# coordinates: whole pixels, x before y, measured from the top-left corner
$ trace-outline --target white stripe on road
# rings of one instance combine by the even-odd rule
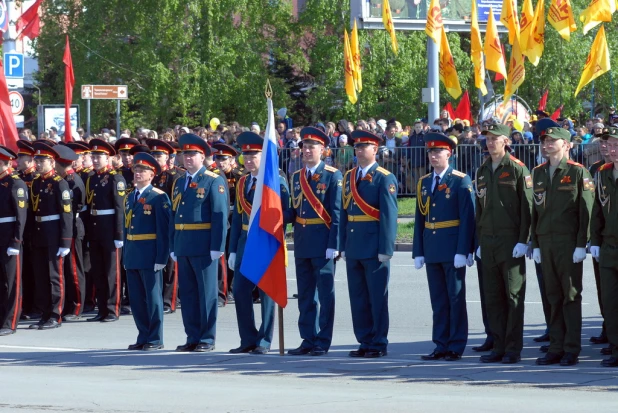
[[[54,351],[65,351],[69,352],[80,351],[90,351],[87,349],[82,349],[66,348],[44,347],[19,346],[4,345],[0,345],[0,348],[13,349],[33,350]]]

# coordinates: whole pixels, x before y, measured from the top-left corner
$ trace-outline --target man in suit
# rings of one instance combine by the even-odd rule
[[[397,228],[397,181],[394,175],[376,164],[377,150],[383,139],[367,131],[355,131],[351,134],[359,166],[347,172],[344,178],[339,233],[340,239],[341,257],[345,259],[354,333],[360,345],[358,349],[349,352],[350,357],[378,358],[387,355],[389,319],[388,304],[388,285],[390,273],[390,260],[393,254]]]
[[[298,324],[302,342],[298,348],[287,351],[291,355],[304,355],[321,356],[328,352],[332,339],[335,309],[335,289],[334,285],[335,261],[339,253],[339,221],[341,206],[342,174],[335,168],[324,164],[321,158],[330,138],[320,130],[313,127],[306,127],[301,130],[302,150],[305,167],[293,174],[291,183],[293,207],[284,217],[285,223],[294,223],[294,252],[298,291],[299,320]]]
[[[230,256],[228,262],[229,267],[234,269],[236,275],[233,281],[233,289],[235,293],[235,305],[239,331],[241,342],[239,347],[229,350],[234,354],[240,353],[265,354],[270,350],[274,326],[274,301],[258,287],[261,307],[262,322],[260,328],[256,328],[253,306],[252,292],[256,289],[256,285],[244,276],[240,271],[246,244],[251,210],[261,159],[263,144],[263,138],[252,132],[244,132],[238,136],[237,141],[241,147],[246,169],[249,173],[241,178],[236,189],[236,205],[233,212],[232,227],[230,234]],[[285,179],[280,176],[280,190],[282,209],[284,215],[289,208],[289,193]]]
[[[433,313],[433,323],[432,340],[436,346],[432,353],[421,358],[425,360],[438,360],[455,361],[460,359],[465,349],[468,335],[468,323],[466,305],[465,282],[466,264],[473,266],[474,231],[474,209],[471,196],[472,188],[470,177],[449,166],[449,159],[457,143],[454,139],[441,133],[433,132],[425,136],[429,160],[434,171],[422,177],[417,185],[417,204],[415,218],[413,253],[416,270],[426,265],[428,284]]]
[[[162,288],[163,282],[162,269],[166,266],[169,256],[169,238],[171,211],[171,203],[166,193],[152,185],[153,178],[162,172],[158,160],[146,153],[138,153],[133,158],[132,170],[135,187],[133,192],[125,198],[124,229],[124,265],[127,271],[127,280],[133,317],[138,331],[138,336],[135,344],[129,345],[128,350],[138,350],[151,351],[163,348],[163,301]]]
[[[20,319],[23,286],[22,279],[22,251],[23,235],[27,217],[28,197],[27,193],[28,189],[26,185],[11,167],[12,161],[16,159],[17,155],[7,148],[0,146],[0,197],[3,201],[0,205],[0,336],[4,336],[14,334]]]
[[[179,143],[182,149],[186,174],[177,180],[174,187],[172,200],[173,212],[170,234],[170,244],[171,256],[178,264],[179,293],[182,304],[182,314],[187,340],[185,344],[177,347],[177,351],[188,351],[207,352],[215,349],[216,323],[218,305],[217,270],[219,258],[224,254],[227,229],[227,216],[229,208],[227,203],[226,184],[222,177],[207,170],[203,165],[205,157],[211,154],[210,146],[200,137],[190,133],[181,135]]]

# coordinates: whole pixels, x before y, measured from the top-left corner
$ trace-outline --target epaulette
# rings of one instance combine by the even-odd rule
[[[573,165],[576,166],[583,168],[585,167],[581,164],[576,162],[569,159],[568,161],[567,159],[567,164]]]
[[[329,165],[325,165],[324,169],[330,172],[334,172],[338,171],[338,169]]]
[[[116,175],[117,173],[117,171],[115,170],[110,170],[109,173],[111,175]]]
[[[433,174],[431,173],[429,173],[425,175],[420,178],[420,180],[421,180],[430,176],[431,175]]]
[[[170,175],[175,175],[176,173],[176,171],[172,169],[167,171]]]
[[[376,170],[376,171],[381,173],[386,176],[391,174],[392,173],[382,167],[378,167]]]
[[[209,170],[205,170],[205,174],[210,177],[215,178],[219,177],[219,175]]]
[[[522,161],[517,158],[513,156],[511,156],[510,159],[515,163],[520,166],[525,166],[525,165]]]
[[[300,169],[298,170],[294,172],[293,172],[292,176],[297,175],[295,174],[299,174],[302,169]]]
[[[457,170],[454,170],[453,169],[452,174],[458,177],[464,178],[466,175],[466,174]]]
[[[18,176],[20,175],[15,174],[10,176],[15,180],[20,180],[22,179]]]
[[[611,163],[606,163],[599,168],[598,170],[600,171],[607,170],[613,167],[614,164],[610,162]]]
[[[54,181],[58,182],[62,180],[62,178],[58,175],[57,175],[53,177]]]
[[[74,181],[74,174],[68,174],[65,179],[67,181]]]
[[[545,166],[547,163],[548,162],[544,162],[540,164],[533,169],[538,169]]]
[[[154,188],[153,186],[152,191],[160,195],[165,193],[165,192],[157,188]]]
[[[240,177],[244,175],[244,171],[241,171],[243,170],[237,168],[233,168],[231,172],[232,172],[232,174],[237,176]]]

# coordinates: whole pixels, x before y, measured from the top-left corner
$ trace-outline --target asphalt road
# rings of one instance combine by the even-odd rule
[[[165,317],[165,351],[147,353],[126,351],[126,346],[135,341],[136,331],[131,317],[123,317],[116,323],[68,323],[54,331],[29,331],[27,323],[21,324],[16,335],[0,338],[0,412],[235,412],[373,412],[377,411],[404,412],[495,412],[580,412],[594,409],[595,413],[618,411],[618,369],[600,368],[600,346],[589,345],[588,337],[600,333],[600,320],[590,256],[585,262],[583,305],[583,349],[578,366],[566,368],[558,366],[538,367],[533,361],[541,355],[532,338],[542,333],[544,324],[534,267],[529,260],[526,305],[525,346],[522,363],[508,366],[479,364],[477,354],[468,349],[460,362],[422,362],[419,356],[431,352],[431,313],[425,270],[414,270],[410,252],[400,252],[393,257],[389,294],[390,310],[389,356],[372,360],[347,358],[347,352],[358,347],[352,331],[344,263],[339,262],[336,276],[337,310],[333,345],[327,357],[279,357],[276,343],[268,356],[231,355],[226,351],[239,345],[233,304],[219,310],[216,352],[207,354],[175,353],[174,348],[185,341],[180,312]],[[484,339],[481,317],[476,267],[468,268],[467,293],[470,332],[468,346],[479,345]],[[291,299],[284,315],[286,349],[295,348],[300,344],[296,323],[298,313],[296,301]],[[294,266],[288,270],[289,296],[296,291]]]

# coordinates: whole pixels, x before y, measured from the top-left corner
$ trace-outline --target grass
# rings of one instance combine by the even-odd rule
[[[407,223],[399,223],[398,226],[396,242],[403,243],[411,243],[413,239],[414,229],[414,222],[409,222]]]
[[[397,203],[398,201],[398,216],[414,216],[415,212],[416,204],[416,198],[409,197],[405,198],[398,198]]]

